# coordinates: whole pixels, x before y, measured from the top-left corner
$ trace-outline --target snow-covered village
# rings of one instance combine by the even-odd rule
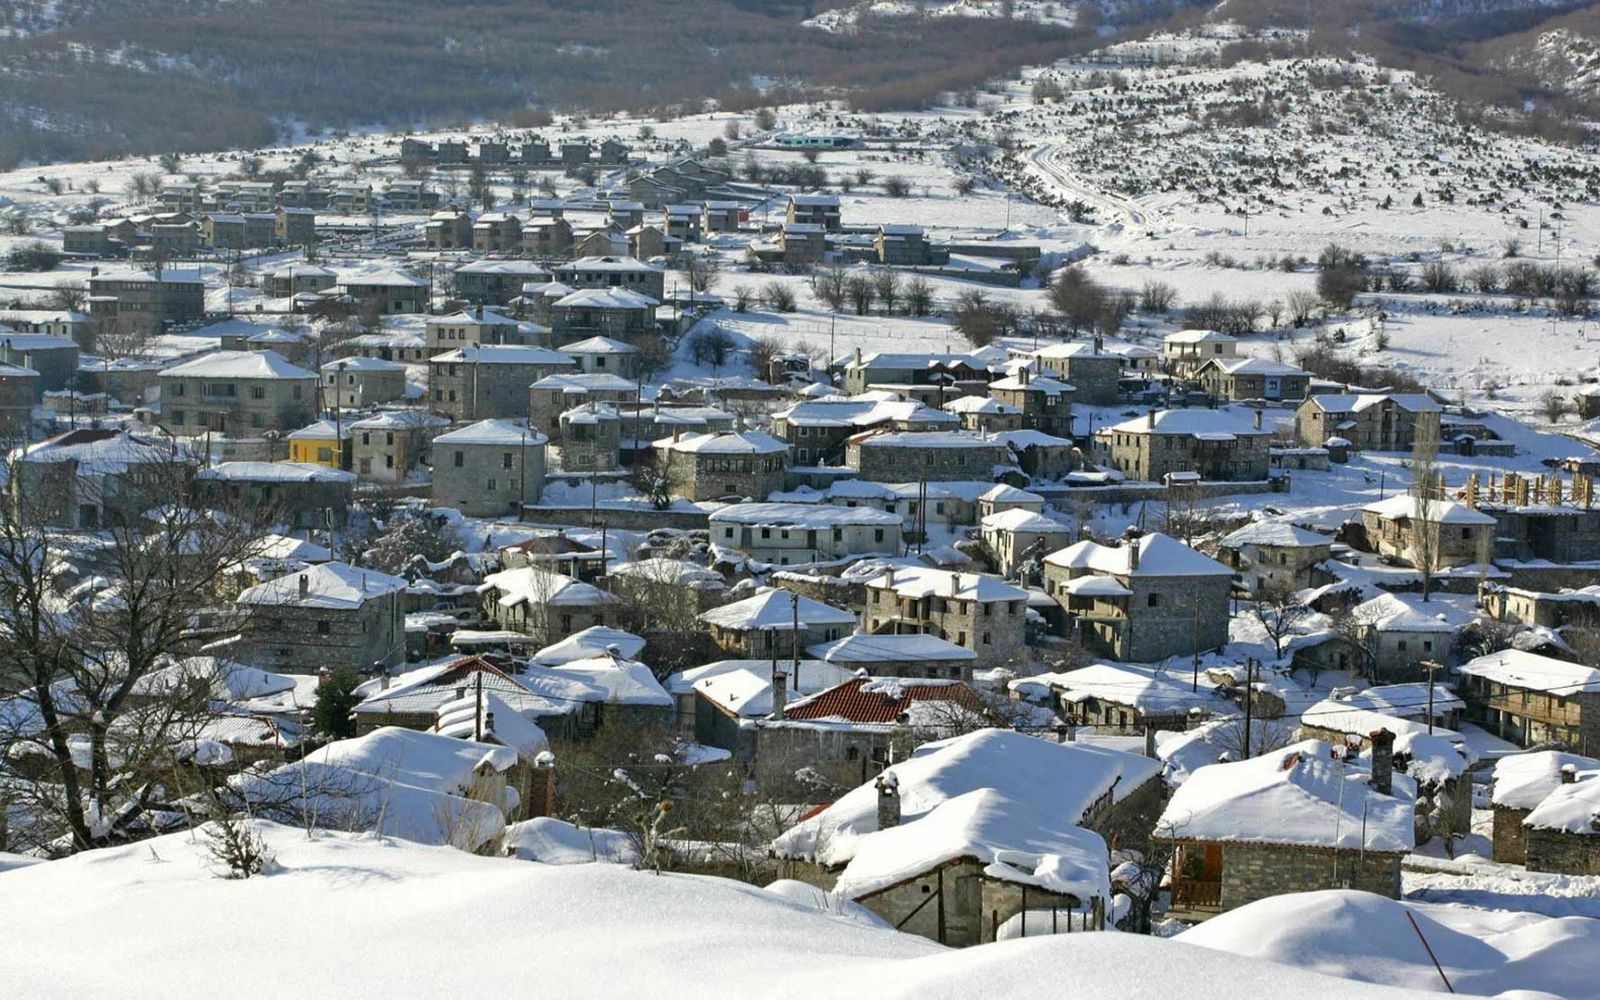
[[[897,33],[1048,39],[911,101],[806,87],[793,66],[716,98],[613,108],[569,94],[518,111],[321,125],[284,114],[274,139],[51,146],[38,137],[85,136],[11,72],[32,124],[1,137],[0,254],[0,996],[231,996],[307,989],[335,997],[734,995],[1404,998],[1433,994],[1600,1000],[1600,146],[1580,99],[1595,85],[1570,6],[1435,3],[1406,24],[1448,36],[1486,9],[1521,17],[1502,49],[1454,49],[1505,74],[1554,73],[1536,99],[1475,103],[1443,61],[1402,65],[1385,33],[1330,47],[1324,30],[1226,3],[1155,14],[1132,4],[961,1],[782,5],[759,16],[824,49]],[[73,36],[114,4],[5,4],[0,46]],[[202,72],[175,49],[116,49],[135,76]]]

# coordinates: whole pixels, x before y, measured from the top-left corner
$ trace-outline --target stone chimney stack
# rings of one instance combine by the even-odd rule
[[[1385,795],[1392,795],[1392,782],[1395,734],[1385,728],[1369,733],[1371,761],[1371,771],[1370,786],[1376,791]]]
[[[1146,416],[1146,427],[1150,430],[1154,430],[1155,426],[1156,415],[1155,410],[1151,409]]]
[[[1124,535],[1124,545],[1128,551],[1128,568],[1130,573],[1138,571],[1140,564],[1140,533],[1135,529],[1130,528]]]
[[[774,720],[782,720],[786,718],[787,687],[787,675],[780,670],[776,670],[771,676],[772,710],[769,717]]]
[[[1262,429],[1263,423],[1263,417],[1262,410],[1258,408],[1253,411],[1253,428],[1258,431]]]
[[[302,600],[308,597],[309,591],[309,580],[307,574],[302,573],[297,577],[298,591],[298,595]]]
[[[1569,763],[1561,766],[1560,771],[1560,784],[1574,784],[1577,780],[1577,769],[1575,765]]]
[[[875,785],[878,793],[877,810],[878,830],[884,830],[898,826],[901,821],[901,803],[898,791],[898,778],[891,772],[880,775],[876,780]]]

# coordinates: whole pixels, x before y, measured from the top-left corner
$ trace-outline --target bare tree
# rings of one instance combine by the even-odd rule
[[[842,265],[834,264],[816,272],[813,281],[815,294],[836,313],[843,310],[846,299],[846,286],[848,279],[848,273]]]
[[[902,284],[899,272],[891,268],[884,267],[874,271],[872,277],[873,290],[884,314],[892,314],[901,298]]]
[[[856,315],[866,315],[871,310],[876,294],[873,282],[863,275],[856,274],[849,277],[846,282],[845,289],[846,295]]]
[[[1275,657],[1282,659],[1284,640],[1293,634],[1295,625],[1309,616],[1313,612],[1301,602],[1291,588],[1279,585],[1264,587],[1251,596],[1250,614],[1261,626],[1273,643]]]
[[[692,290],[697,293],[710,293],[720,276],[721,268],[720,259],[714,256],[689,256],[684,260],[683,269],[687,280]]]
[[[1437,425],[1418,422],[1410,461],[1412,477],[1409,492],[1413,502],[1411,525],[1411,552],[1413,565],[1420,577],[1423,602],[1430,600],[1434,575],[1442,568],[1440,547],[1442,526],[1438,523],[1444,506],[1439,491],[1437,461],[1439,441]]]
[[[921,274],[913,274],[905,284],[903,292],[906,310],[909,315],[920,317],[928,315],[933,310],[933,295],[931,283]]]

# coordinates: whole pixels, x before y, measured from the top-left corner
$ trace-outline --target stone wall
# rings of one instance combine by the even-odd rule
[[[616,529],[646,531],[662,528],[690,531],[708,529],[708,512],[699,510],[680,510],[659,511],[650,508],[626,507],[602,501],[593,511],[594,521]],[[587,505],[559,506],[531,505],[523,508],[520,520],[526,523],[546,525],[587,526],[591,524],[591,508]]]
[[[519,444],[493,445],[464,444],[441,446],[434,456],[432,498],[435,505],[456,508],[469,517],[493,517],[515,513],[522,504],[537,502],[543,488],[545,475],[545,448],[542,441],[525,447]]]
[[[1572,833],[1545,829],[1525,829],[1526,847],[1526,866],[1529,871],[1579,875],[1600,875],[1600,835]]]
[[[241,659],[267,670],[291,673],[314,673],[323,667],[363,671],[376,662],[393,664],[404,661],[405,652],[404,624],[398,592],[370,599],[356,610],[287,607],[253,609],[258,616],[253,628],[241,645]]]
[[[865,442],[847,446],[847,464],[856,469],[862,479],[883,483],[927,481],[993,481],[995,466],[1009,464],[1010,460],[1005,448],[977,440],[969,447],[916,447],[904,444],[884,445],[869,438]]]
[[[1335,851],[1325,848],[1287,845],[1228,843],[1222,845],[1223,861],[1221,904],[1222,910],[1230,910],[1269,896],[1341,887],[1343,881],[1349,881],[1350,888],[1398,899],[1401,891],[1401,854],[1368,851],[1364,854],[1353,849]]]

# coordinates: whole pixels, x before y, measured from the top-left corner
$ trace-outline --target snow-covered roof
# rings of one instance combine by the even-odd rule
[[[524,603],[534,606],[582,606],[605,603],[614,603],[619,600],[615,595],[591,584],[535,566],[526,566],[488,575],[478,589],[483,590],[493,589],[502,592],[498,603],[503,607],[511,607]]]
[[[507,854],[523,861],[532,861],[550,865],[588,864],[593,862],[632,865],[639,859],[639,846],[633,834],[615,829],[581,827],[549,816],[541,816],[508,826],[502,838]]]
[[[986,491],[977,499],[994,503],[1034,504],[1043,505],[1044,499],[1041,495],[1003,483],[998,483]]]
[[[1429,500],[1423,510],[1426,523],[1465,525],[1492,525],[1497,523],[1492,516],[1458,501]],[[1387,519],[1419,519],[1417,499],[1409,494],[1398,494],[1383,500],[1374,502],[1363,507],[1363,511],[1373,513]]]
[[[544,390],[559,390],[575,393],[598,391],[636,393],[639,388],[638,383],[609,372],[564,372],[546,376],[533,383],[529,388]]]
[[[684,671],[670,679],[689,686],[693,691],[732,715],[745,718],[763,718],[774,712],[773,669],[769,660],[728,660]],[[786,702],[793,702],[828,689],[854,678],[854,670],[812,660],[801,660],[797,671],[793,660],[780,658],[777,663],[778,671],[786,677]]]
[[[1452,632],[1469,622],[1473,616],[1450,604],[1442,601],[1422,602],[1419,595],[1386,592],[1359,604],[1350,610],[1354,621],[1387,632],[1405,631],[1431,633]]]
[[[1333,539],[1329,537],[1284,521],[1256,521],[1238,529],[1223,538],[1219,545],[1225,548],[1237,548],[1248,545],[1305,548],[1331,545]]]
[[[384,410],[351,423],[352,429],[377,430],[414,430],[448,426],[450,422],[448,418],[421,410]]]
[[[398,362],[389,361],[379,358],[352,356],[331,361],[321,366],[323,372],[393,372],[404,373],[408,366]]]
[[[671,708],[675,702],[656,680],[650,667],[640,662],[607,653],[598,656],[568,661],[550,669],[551,673],[574,678],[603,689],[606,693],[605,701],[612,704],[650,707]]]
[[[676,439],[665,439],[655,442],[655,446],[678,452],[712,454],[770,454],[787,452],[787,444],[762,431],[722,432],[699,434],[686,434]]]
[[[1456,671],[1465,676],[1473,676],[1511,687],[1529,689],[1564,697],[1583,692],[1600,691],[1600,670],[1591,667],[1516,649],[1507,649],[1479,657],[1459,666]]]
[[[1428,412],[1442,412],[1442,407],[1427,394],[1404,394],[1364,393],[1360,394],[1319,394],[1309,397],[1308,402],[1325,411],[1336,413],[1360,412],[1389,400],[1402,409],[1415,413]]]
[[[1011,681],[1010,688],[1024,690],[1044,684],[1060,692],[1062,701],[1075,703],[1091,699],[1129,706],[1142,713],[1153,715],[1183,714],[1193,707],[1205,708],[1216,704],[1210,686],[1192,691],[1190,681],[1178,679],[1150,668],[1128,664],[1099,663],[1068,671],[1041,674]]]
[[[1076,391],[1073,385],[1057,379],[1037,374],[1031,375],[1024,381],[1022,377],[1016,374],[990,382],[990,389],[1031,391],[1051,395],[1059,395]]]
[[[556,267],[556,273],[594,271],[623,272],[660,271],[661,269],[634,257],[610,255],[597,255],[582,257]]]
[[[219,351],[164,369],[161,376],[254,379],[316,379],[316,374],[293,364],[275,352],[269,351]]]
[[[614,647],[619,656],[630,659],[640,655],[646,644],[646,640],[632,633],[619,629],[602,626],[592,626],[541,649],[532,658],[532,662],[548,666],[556,666],[573,661],[589,659],[606,653]]]
[[[176,456],[169,447],[122,432],[103,429],[79,428],[27,446],[11,453],[16,461],[34,463],[75,462],[83,474],[122,472],[130,465],[160,463],[182,459],[185,455],[179,451]]]
[[[463,310],[450,314],[427,317],[426,326],[462,325],[491,327],[496,326],[520,326],[519,321],[490,309]]]
[[[865,664],[889,662],[911,662],[915,663],[976,661],[976,652],[937,636],[925,634],[886,634],[876,635],[852,634],[842,638],[808,647],[806,653],[820,660],[838,664]]]
[[[1369,785],[1369,774],[1359,761],[1344,762],[1334,759],[1334,747],[1319,740],[1309,740],[1246,760],[1214,764],[1196,770],[1177,788],[1162,814],[1155,831],[1158,837],[1179,840],[1278,844],[1386,852],[1407,852],[1415,846],[1416,783],[1404,774],[1392,776],[1392,794],[1382,794]]]
[[[430,362],[484,364],[559,366],[575,366],[574,359],[558,351],[536,346],[508,345],[473,345],[452,350],[429,358]]]
[[[916,401],[893,398],[878,398],[878,394],[870,393],[852,397],[828,397],[800,402],[775,414],[774,418],[796,427],[867,427],[890,422],[906,425],[924,424],[942,426],[956,426],[960,420],[955,415],[934,409]]]
[[[1428,734],[1428,724],[1387,714],[1346,701],[1326,699],[1306,708],[1300,719],[1302,725],[1349,735],[1364,737],[1385,728],[1397,736],[1404,735],[1411,736]],[[1464,742],[1460,734],[1435,726],[1434,733],[1455,746]]]
[[[980,523],[981,529],[1015,532],[1058,533],[1070,533],[1070,529],[1067,525],[1038,513],[1020,508],[1011,508],[984,516]]]
[[[607,288],[585,288],[579,289],[557,300],[554,305],[560,308],[585,309],[652,309],[661,304],[658,300],[630,289],[605,287]]]
[[[325,609],[356,609],[369,600],[405,589],[408,583],[405,579],[339,562],[328,562],[312,566],[305,570],[256,585],[245,590],[236,599],[238,603],[252,605],[286,606]]]
[[[836,625],[853,627],[858,622],[855,614],[782,589],[770,589],[749,598],[708,610],[699,616],[700,621],[719,628],[740,631],[790,629],[798,618],[800,627]]]
[[[1160,773],[1160,762],[1132,754],[1078,743],[1062,744],[1007,730],[987,729],[919,746],[908,760],[895,763],[885,772],[897,781],[903,825],[910,827],[941,804],[973,791],[991,789],[1013,801],[1031,806],[1047,829],[1065,829],[1079,825],[1092,805],[1108,793],[1115,802],[1124,799]],[[812,858],[829,867],[851,862],[864,839],[877,830],[877,787],[870,781],[846,793],[821,812],[790,829],[776,839],[772,846],[779,856]]]
[[[1163,339],[1163,343],[1176,344],[1215,343],[1238,343],[1237,338],[1213,330],[1197,329],[1186,329],[1166,335]]]
[[[1337,698],[1346,704],[1404,718],[1426,719],[1430,702],[1429,684],[1425,682],[1413,682],[1375,686]],[[1432,709],[1435,715],[1442,715],[1463,710],[1466,706],[1449,685],[1434,683],[1431,695]]]
[[[669,584],[699,590],[725,589],[726,582],[721,574],[716,571],[685,560],[657,557],[613,565],[607,570],[610,578],[636,579],[642,582],[656,584]]]
[[[443,704],[438,708],[433,732],[458,739],[491,739],[515,751],[523,758],[531,759],[548,748],[548,740],[543,730],[535,723],[521,715],[495,692],[487,691],[479,697],[476,692]]]
[[[197,478],[230,481],[267,482],[298,482],[353,483],[357,478],[354,473],[310,463],[247,461],[220,462],[200,469],[196,474]],[[333,437],[331,426],[327,437]]]
[[[865,581],[869,587],[893,589],[900,597],[918,598],[932,596],[983,602],[1026,600],[1028,595],[1026,591],[997,577],[985,574],[956,572],[927,566],[886,566],[883,571]]]
[[[1257,357],[1243,358],[1212,358],[1205,364],[1209,366],[1214,365],[1228,375],[1302,376],[1309,377],[1309,373],[1292,365],[1270,359]]]
[[[530,430],[524,421],[502,418],[488,418],[442,434],[433,439],[435,446],[444,445],[468,446],[472,445],[517,446],[543,446],[549,439],[538,430]]]
[[[861,448],[900,448],[945,449],[991,448],[999,447],[993,442],[974,432],[958,431],[890,431],[871,434],[858,440]]]
[[[571,355],[624,355],[640,353],[639,349],[633,345],[616,339],[602,336],[596,336],[563,345],[561,351]]]
[[[1091,540],[1084,540],[1045,556],[1044,561],[1052,565],[1121,577],[1132,576],[1168,577],[1173,576],[1233,576],[1233,571],[1225,565],[1160,532],[1150,532],[1120,546],[1107,546]],[[1129,544],[1138,547],[1138,567],[1131,568]]]
[[[1592,783],[1600,776],[1600,760],[1567,752],[1550,750],[1509,755],[1495,763],[1491,801],[1494,806],[1513,809],[1532,810],[1552,792],[1562,786],[1562,770],[1571,768],[1577,782]]]
[[[899,515],[874,508],[771,502],[732,503],[713,512],[709,519],[712,524],[726,522],[744,525],[758,525],[802,530],[821,529],[851,525],[902,528],[902,519]]]
[[[1202,438],[1206,440],[1222,440],[1244,436],[1268,436],[1272,430],[1255,426],[1255,418],[1232,410],[1222,409],[1189,408],[1156,411],[1148,415],[1136,417],[1101,429],[1097,433],[1184,435]]]
[[[1587,836],[1600,836],[1600,782],[1592,780],[1560,785],[1530,812],[1523,822],[1523,827]]]
[[[971,859],[984,866],[985,877],[1070,895],[1086,903],[1093,898],[1109,899],[1108,849],[1101,836],[1077,826],[1059,826],[1055,815],[1040,811],[1029,801],[1018,801],[992,788],[980,788],[943,800],[911,822],[858,836],[852,857],[835,882],[834,892],[859,900],[926,873],[950,860]]]

